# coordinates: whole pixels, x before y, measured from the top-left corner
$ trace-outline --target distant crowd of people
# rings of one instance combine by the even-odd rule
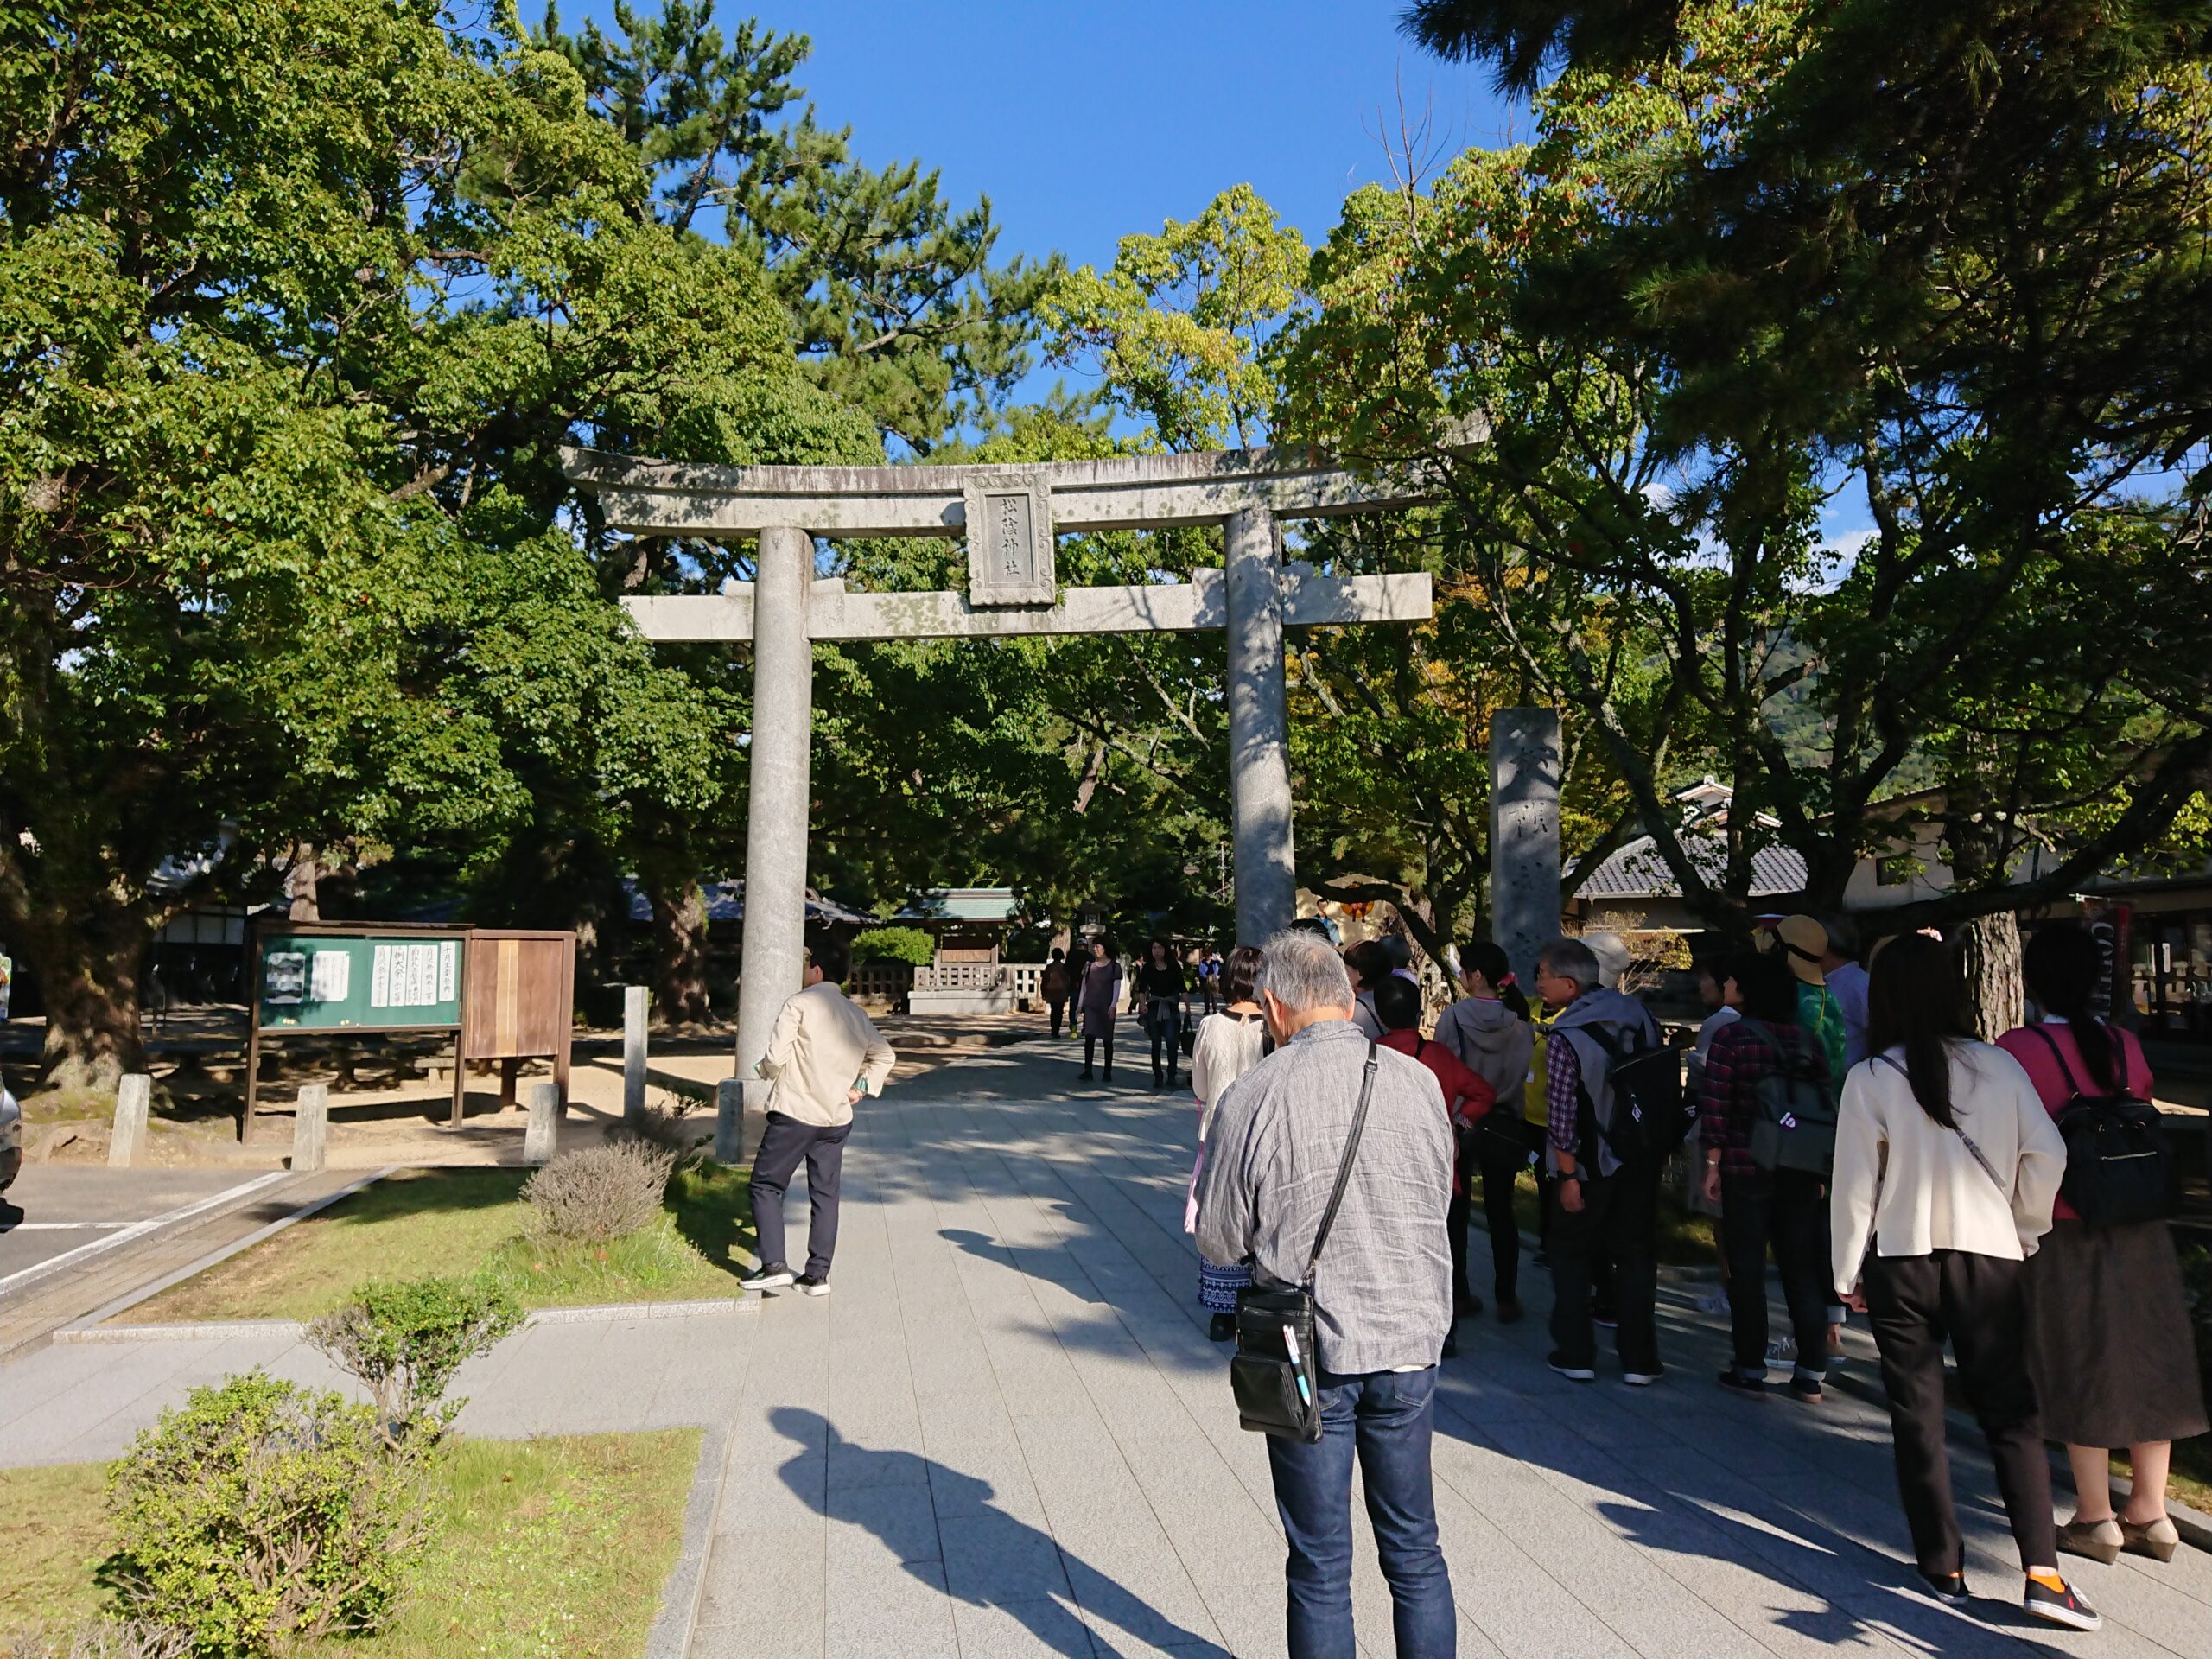
[[[1480,941],[1457,950],[1458,998],[1428,1023],[1408,954],[1374,939],[1342,951],[1301,929],[1229,953],[1191,1045],[1198,1141],[1185,1213],[1201,1258],[1197,1294],[1216,1340],[1250,1345],[1255,1300],[1304,1283],[1314,1301],[1315,1440],[1270,1428],[1270,1467],[1287,1540],[1290,1652],[1351,1654],[1351,1467],[1360,1465],[1402,1656],[1454,1651],[1452,1582],[1438,1542],[1428,1452],[1438,1363],[1453,1355],[1456,1325],[1486,1308],[1470,1282],[1468,1233],[1479,1187],[1498,1320],[1520,1320],[1523,1224],[1532,1219],[1552,1283],[1549,1367],[1576,1385],[1599,1376],[1598,1332],[1610,1328],[1622,1383],[1646,1389],[1666,1378],[1656,1305],[1658,1221],[1668,1171],[1688,1165],[1685,1201],[1713,1218],[1731,1357],[1716,1381],[1732,1395],[1819,1408],[1847,1319],[1866,1318],[1880,1361],[1901,1498],[1920,1586],[1947,1605],[1969,1599],[1945,1441],[1945,1342],[1992,1453],[2025,1578],[2024,1611],[2051,1624],[2094,1630],[2101,1619],[2060,1571],[2060,1556],[2171,1558],[2179,1540],[2164,1499],[2171,1442],[2208,1428],[2178,1265],[2164,1214],[2126,1163],[2079,1126],[2150,1122],[2151,1075],[2135,1039],[2092,1013],[2102,963],[2092,936],[2068,921],[2038,928],[2023,962],[2036,1018],[1992,1045],[1975,1037],[1954,952],[1921,933],[1884,940],[1861,965],[1842,926],[1792,915],[1732,956],[1699,964],[1708,1017],[1672,1039],[1620,980],[1630,953],[1612,935],[1557,938],[1537,952],[1530,999],[1501,949]],[[1172,1084],[1183,981],[1172,951],[1155,940],[1137,975],[1159,1087]],[[1101,946],[1076,986],[1087,1045],[1109,1039],[1121,973]],[[2063,1526],[2054,1514],[2046,1436],[2065,1443],[2078,1497]],[[1771,1252],[1789,1335],[1770,1341],[1765,1276]],[[2114,1504],[2109,1457],[2127,1454],[2131,1489]]]

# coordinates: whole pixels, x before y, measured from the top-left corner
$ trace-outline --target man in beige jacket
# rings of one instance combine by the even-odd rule
[[[765,1291],[793,1286],[807,1295],[826,1295],[837,1229],[842,1151],[858,1101],[880,1090],[896,1060],[893,1052],[867,1016],[844,995],[840,986],[849,970],[850,949],[842,942],[827,939],[810,949],[801,991],[784,1002],[757,1073],[771,1082],[764,1135],[756,1154],[750,1189],[762,1267],[741,1282],[748,1289]],[[806,1271],[795,1276],[785,1260],[785,1193],[802,1160],[807,1166],[811,1211]]]

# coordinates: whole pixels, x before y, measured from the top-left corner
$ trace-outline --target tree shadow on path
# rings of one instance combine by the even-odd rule
[[[820,1413],[784,1406],[770,1413],[775,1429],[802,1449],[779,1470],[788,1488],[827,1517],[863,1526],[915,1577],[933,1586],[939,1583],[954,1599],[975,1607],[995,1609],[1022,1626],[1046,1651],[1087,1659],[1099,1649],[1077,1607],[1140,1645],[1230,1659],[1228,1651],[1203,1635],[1180,1626],[1044,1532],[998,1508],[991,1484],[910,1451],[871,1449],[846,1439]],[[918,1528],[905,1506],[868,1501],[870,1491],[920,1487],[931,1493],[931,1525]],[[832,1491],[815,1490],[806,1468],[817,1440],[824,1448]],[[1111,1644],[1107,1630],[1099,1629],[1096,1644]]]

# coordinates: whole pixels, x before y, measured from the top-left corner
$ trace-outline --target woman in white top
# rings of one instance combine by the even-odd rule
[[[1206,1015],[1198,1025],[1193,1040],[1191,1071],[1193,1090],[1200,1108],[1198,1133],[1199,1152],[1186,1201],[1185,1231],[1197,1231],[1196,1193],[1202,1166],[1205,1139],[1223,1090],[1262,1056],[1266,1034],[1262,1013],[1255,999],[1255,982],[1262,952],[1250,946],[1239,946],[1230,954],[1221,970],[1223,1011]],[[1251,1281],[1249,1265],[1218,1267],[1199,1257],[1199,1302],[1211,1313],[1210,1336],[1217,1342],[1234,1337],[1236,1292]]]
[[[2024,1262],[2050,1228],[2065,1148],[2020,1064],[2001,1050],[1973,1039],[1956,962],[1941,942],[1914,933],[1888,941],[1870,968],[1870,1057],[1848,1072],[1840,1103],[1831,1198],[1834,1282],[1847,1303],[1870,1314],[1891,1420],[1897,1477],[1921,1577],[1938,1600],[1961,1605],[1968,1599],[1944,1440],[1944,1338],[1949,1335],[1964,1390],[1986,1438],[2026,1580],[2024,1609],[2032,1618],[2088,1630],[2102,1621],[2060,1576],[2047,1453],[2024,1347]]]

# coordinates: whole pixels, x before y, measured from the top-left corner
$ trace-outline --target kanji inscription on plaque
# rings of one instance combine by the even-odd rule
[[[1041,474],[1012,471],[972,476],[964,481],[963,495],[969,555],[969,601],[974,607],[1051,605],[1058,599],[1049,487]]]

